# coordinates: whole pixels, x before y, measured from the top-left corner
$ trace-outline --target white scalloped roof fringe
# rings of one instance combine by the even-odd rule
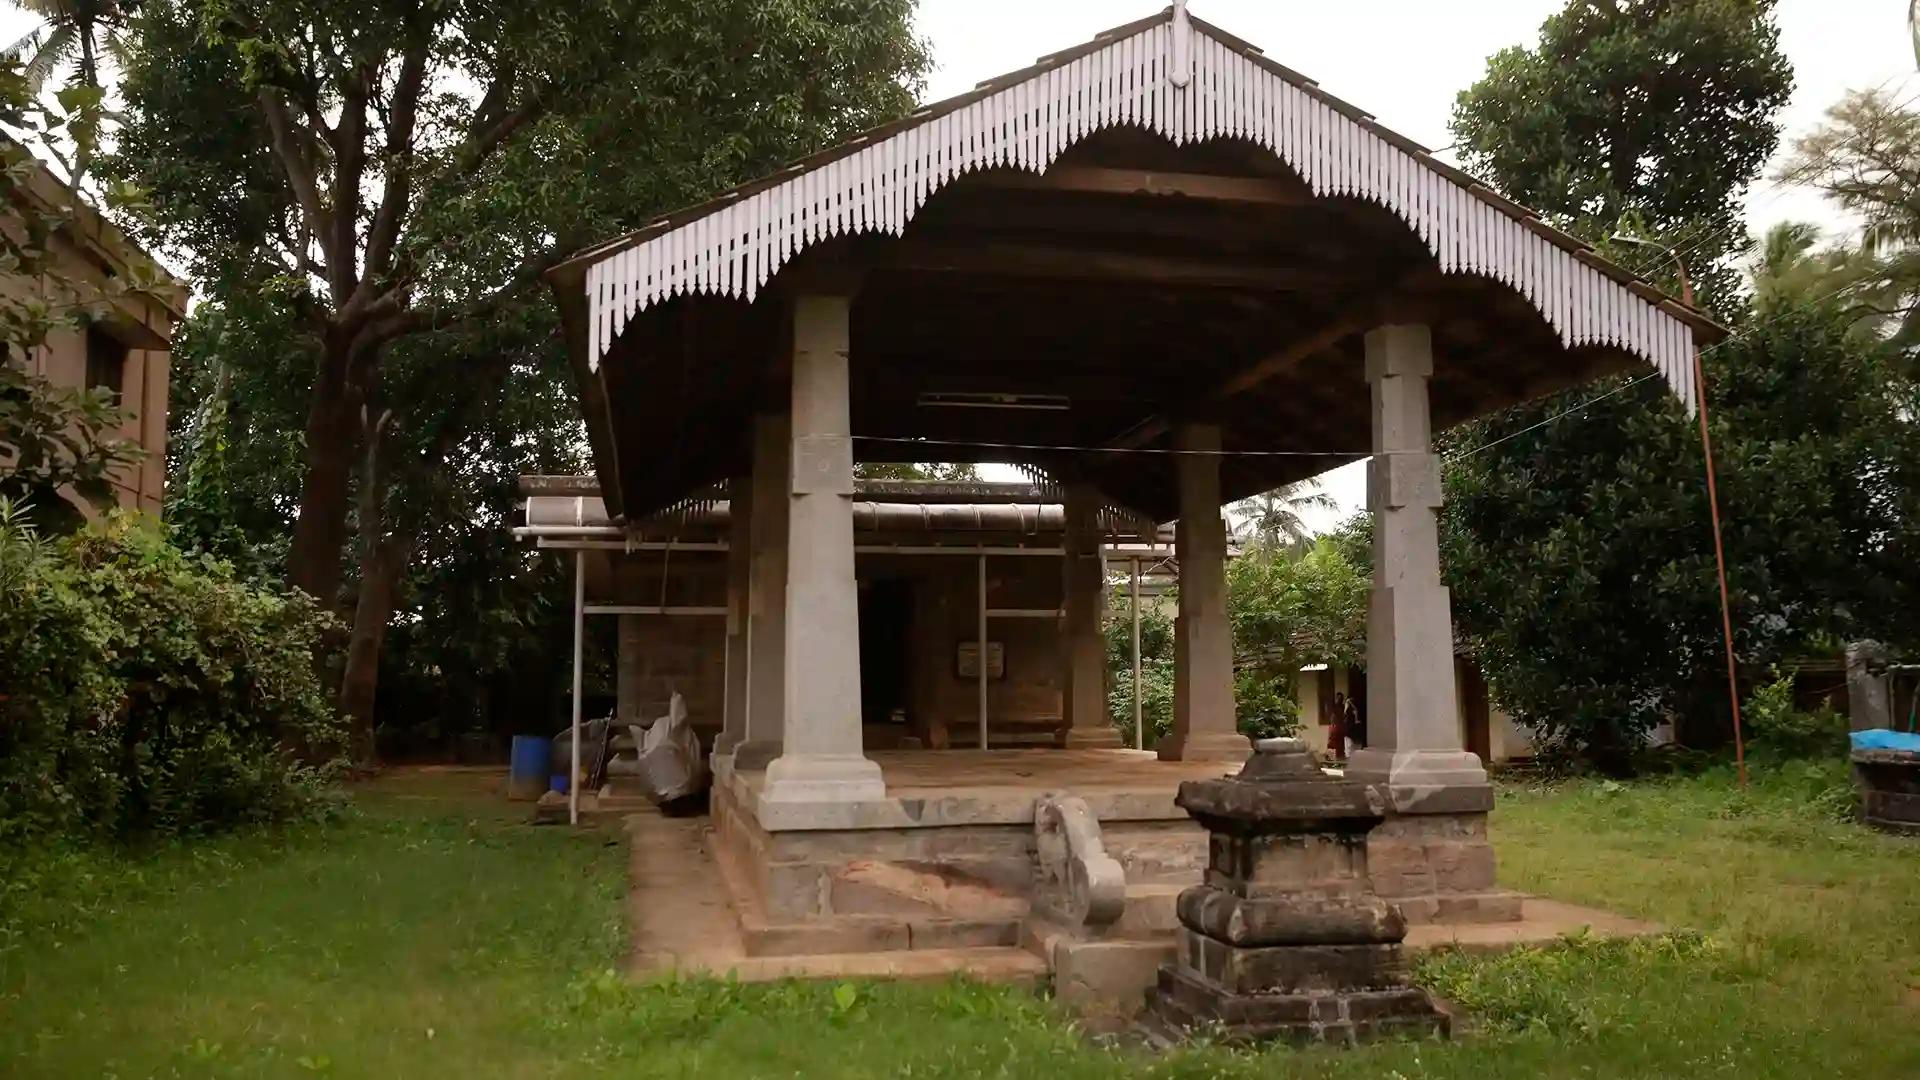
[[[673,297],[697,293],[753,299],[783,265],[814,241],[856,233],[901,235],[920,207],[945,184],[970,171],[1002,166],[1043,173],[1066,148],[1104,128],[1131,124],[1157,133],[1179,145],[1227,136],[1265,146],[1305,180],[1315,195],[1364,198],[1399,216],[1425,243],[1444,273],[1476,274],[1505,283],[1526,297],[1568,346],[1603,345],[1621,348],[1654,365],[1691,414],[1695,404],[1690,327],[1335,108],[1180,18],[1155,25],[818,166],[601,259],[588,268],[589,360],[593,368],[636,313]]]

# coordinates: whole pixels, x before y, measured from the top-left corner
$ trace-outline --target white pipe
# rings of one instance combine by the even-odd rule
[[[641,615],[723,617],[728,613],[724,606],[619,605],[591,605],[584,608],[587,615]]]
[[[603,525],[530,525],[513,527],[510,533],[517,539],[536,537],[618,537],[624,534],[619,526]]]
[[[1144,739],[1141,679],[1142,675],[1140,597],[1140,559],[1134,556],[1131,561],[1132,690],[1135,736],[1135,748],[1144,750]]]
[[[724,541],[704,542],[682,541],[675,542],[637,541],[630,543],[617,540],[551,538],[532,533],[540,549],[561,550],[658,551],[669,550],[684,552],[726,552],[729,545]],[[957,545],[930,545],[912,546],[875,544],[855,546],[856,553],[867,555],[923,555],[1062,556],[1065,549],[1058,547],[988,547]],[[516,537],[523,531],[515,529]]]
[[[978,559],[978,603],[976,665],[978,696],[979,747],[983,750],[988,750],[988,687],[987,668],[988,660],[987,581],[986,556],[982,553]]]
[[[575,561],[576,577],[574,593],[574,628],[571,717],[571,760],[568,784],[570,825],[577,825],[579,811],[581,715],[584,621],[584,581],[585,551],[577,551]]]

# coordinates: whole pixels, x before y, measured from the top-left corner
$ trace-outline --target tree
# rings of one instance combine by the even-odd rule
[[[368,750],[378,655],[410,561],[431,526],[447,524],[446,478],[499,393],[554,328],[538,275],[574,249],[905,109],[925,55],[908,31],[906,0],[885,0],[853,12],[834,0],[767,6],[736,0],[614,0],[559,9],[488,3],[455,7],[383,0],[359,6],[290,2],[236,5],[162,0],[143,6],[122,87],[129,106],[113,174],[148,186],[162,207],[154,237],[187,251],[210,293],[231,309],[281,310],[291,317],[288,344],[312,366],[294,375],[302,406],[298,492],[285,557],[288,582],[333,603],[349,565],[358,584],[340,703],[356,719],[356,748]]]
[[[55,70],[65,63],[77,61],[75,83],[85,86],[100,87],[99,62],[102,54],[118,57],[124,49],[123,31],[133,5],[114,0],[10,0],[18,9],[40,17],[45,23],[0,51],[0,55],[23,64],[30,91],[37,93]]]
[[[1631,388],[1591,387],[1559,405],[1585,407],[1534,431],[1531,412],[1514,412],[1449,436],[1443,555],[1459,633],[1485,667],[1495,695],[1516,718],[1551,736],[1563,736],[1609,767],[1623,768],[1641,733],[1672,719],[1688,743],[1709,743],[1727,734],[1717,590],[1697,432],[1656,379]],[[1855,332],[1855,321],[1839,302],[1794,296],[1759,309],[1732,339],[1706,354],[1737,654],[1756,670],[1821,640],[1913,634],[1914,583],[1904,566],[1914,551],[1920,454],[1916,388],[1882,346]]]
[[[365,411],[378,416],[382,359],[396,340],[487,320],[508,304],[534,296],[540,273],[579,246],[848,131],[902,111],[926,57],[908,32],[906,0],[888,0],[853,11],[831,0],[769,6],[736,0],[617,0],[562,6],[487,2],[458,5],[379,0],[359,4],[153,0],[142,5],[125,70],[126,121],[112,169],[152,190],[161,210],[155,237],[190,253],[197,274],[217,296],[269,287],[284,293],[317,351],[305,421],[302,492],[287,555],[288,581],[330,604],[340,581]]]
[[[1920,200],[1920,114],[1903,107],[1886,94],[1877,90],[1849,94],[1828,112],[1825,124],[1795,141],[1794,154],[1778,173],[1781,182],[1807,185],[1821,192],[1862,221],[1858,249],[1842,244],[1820,253],[1832,288],[1841,290],[1876,327],[1887,332],[1903,348],[1920,342]]]
[[[1228,564],[1228,606],[1238,667],[1257,669],[1263,676],[1282,681],[1291,692],[1293,678],[1305,664],[1318,663],[1355,666],[1363,663],[1370,582],[1369,567],[1354,562],[1333,539],[1321,538],[1297,557],[1272,549],[1256,549]]]
[[[1718,733],[1726,709],[1712,705],[1719,622],[1698,435],[1658,381],[1619,377],[1522,406],[1451,431],[1442,542],[1460,636],[1478,655],[1495,694],[1517,718],[1569,739],[1617,765],[1642,730],[1669,717]],[[1468,166],[1602,248],[1616,232],[1648,237],[1676,250],[1706,300],[1733,318],[1747,315],[1736,256],[1747,247],[1740,200],[1771,153],[1792,81],[1768,0],[1574,0],[1544,24],[1537,48],[1505,50],[1458,100],[1452,126]],[[1745,650],[1779,648],[1790,634],[1777,621],[1806,615],[1788,599],[1794,587],[1835,587],[1833,551],[1862,552],[1861,520],[1775,518],[1778,507],[1819,515],[1823,497],[1853,508],[1862,484],[1846,472],[1855,451],[1816,437],[1844,433],[1823,423],[1773,426],[1791,403],[1775,394],[1819,367],[1837,381],[1803,389],[1833,417],[1851,411],[1885,417],[1879,361],[1846,333],[1842,314],[1819,305],[1787,305],[1776,322],[1747,324],[1740,338],[1708,356],[1739,642]],[[1743,385],[1772,387],[1741,404],[1721,399]],[[1830,526],[1828,554],[1801,539]],[[1671,283],[1672,259],[1662,256],[1648,268]],[[1770,449],[1788,455],[1778,472],[1760,463]],[[1628,263],[1650,263],[1645,253],[1620,250]],[[1800,528],[1796,535],[1776,535],[1782,519]]]
[[[869,462],[856,465],[854,474],[861,479],[966,482],[976,481],[980,479],[975,465],[968,463],[883,463]]]
[[[1457,97],[1452,128],[1464,164],[1506,194],[1598,243],[1623,227],[1682,248],[1704,296],[1728,295],[1735,285],[1729,258],[1747,246],[1740,197],[1774,150],[1780,130],[1776,115],[1791,94],[1792,76],[1773,18],[1774,0],[1573,0],[1543,24],[1536,48],[1506,48],[1491,58],[1486,76]]]
[[[1313,535],[1304,520],[1304,512],[1311,510],[1333,509],[1336,505],[1332,498],[1320,490],[1318,481],[1310,479],[1278,488],[1240,501],[1229,507],[1230,512],[1243,518],[1239,532],[1250,540],[1271,548],[1304,546]]]

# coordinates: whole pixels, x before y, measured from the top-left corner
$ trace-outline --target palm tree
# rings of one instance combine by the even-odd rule
[[[1765,310],[1784,302],[1827,294],[1844,284],[1843,274],[1848,270],[1852,252],[1844,246],[1820,247],[1821,229],[1811,223],[1790,221],[1776,224],[1765,235],[1750,266],[1756,304]]]
[[[138,0],[10,0],[16,8],[39,16],[45,23],[0,51],[0,56],[22,64],[31,90],[37,94],[48,78],[59,66],[77,59],[76,84],[96,88],[100,87],[99,64],[102,53],[118,58],[123,52],[121,33]]]
[[[1318,480],[1309,479],[1279,487],[1233,504],[1229,509],[1242,520],[1237,530],[1250,541],[1272,549],[1289,548],[1304,545],[1313,535],[1303,519],[1304,511],[1336,508],[1335,499],[1321,491]]]

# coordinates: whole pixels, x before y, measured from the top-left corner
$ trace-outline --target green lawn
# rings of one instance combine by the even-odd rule
[[[1342,1052],[1242,1054],[1209,1047],[1163,1057],[1100,1048],[1079,1037],[1047,1001],[1021,991],[972,985],[628,984],[608,971],[619,955],[624,848],[619,833],[526,828],[503,802],[475,798],[469,777],[410,775],[358,790],[346,821],[279,834],[227,838],[128,860],[83,853],[0,864],[0,1076],[557,1076],[587,1069],[598,1075],[716,1076],[1393,1077],[1920,1076],[1920,850],[1834,821],[1820,790],[1834,775],[1794,765],[1761,774],[1754,794],[1739,794],[1724,777],[1657,783],[1506,790],[1495,822],[1508,883],[1697,930],[1628,946],[1581,942],[1489,960],[1445,958],[1423,965],[1422,978],[1474,1010],[1480,1030],[1451,1044],[1403,1043]]]

